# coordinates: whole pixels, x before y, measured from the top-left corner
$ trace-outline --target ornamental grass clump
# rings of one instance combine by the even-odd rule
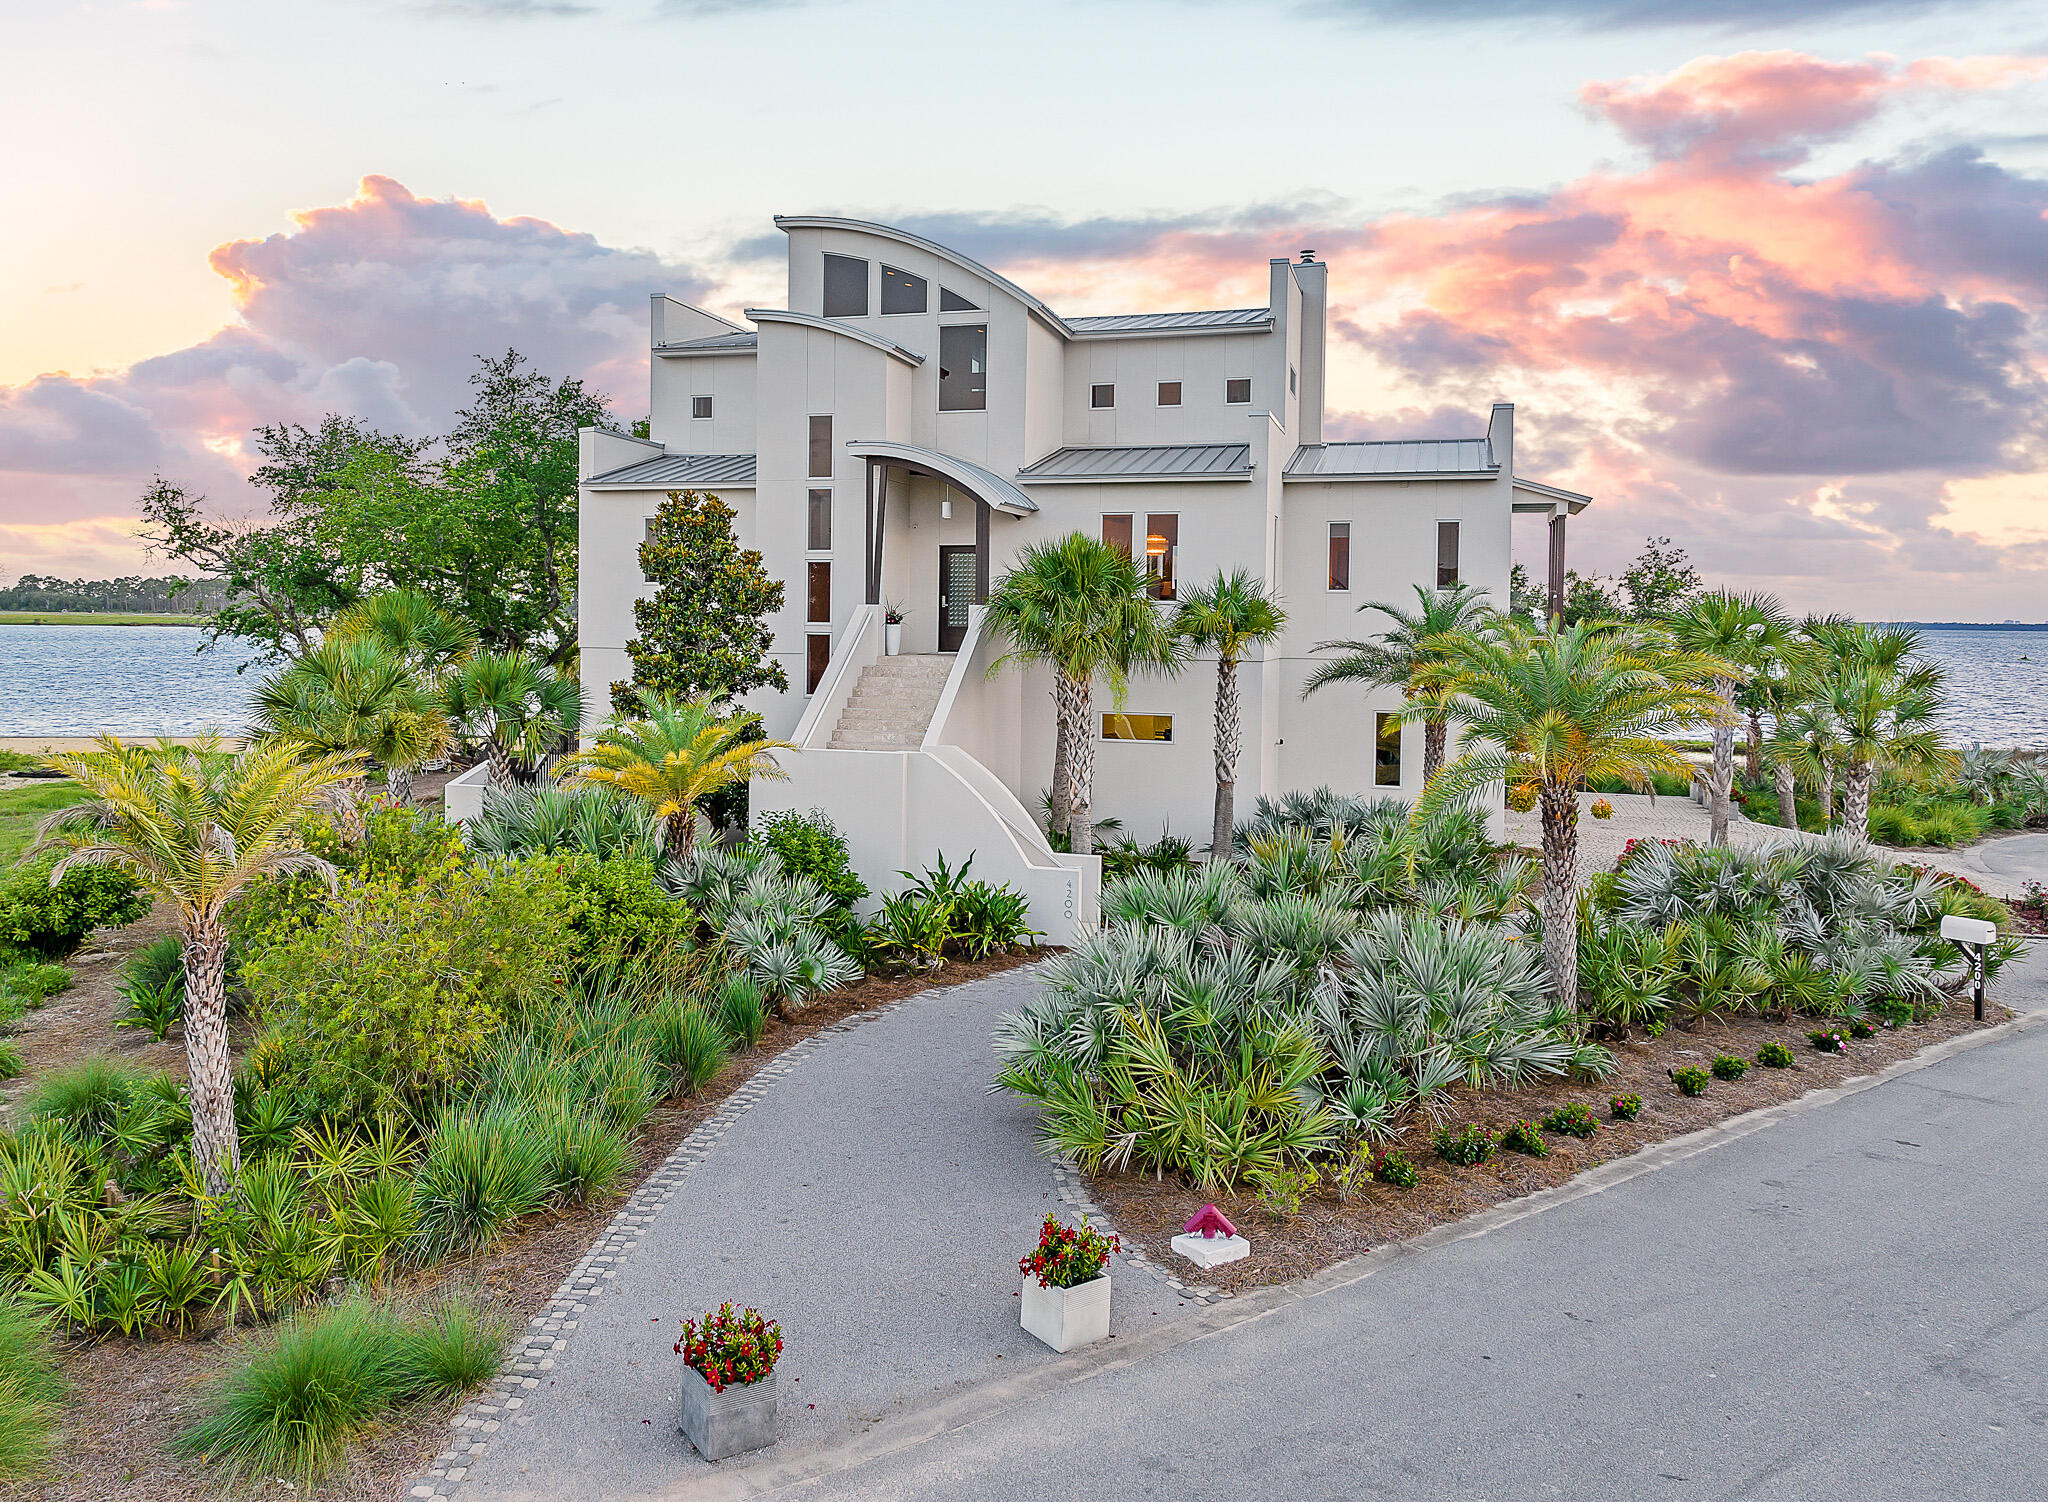
[[[396,1395],[402,1398],[424,1397],[443,1398],[458,1396],[483,1384],[497,1372],[510,1331],[509,1323],[457,1298],[406,1322],[396,1334]]]
[[[672,1349],[718,1393],[728,1386],[749,1385],[769,1377],[784,1345],[778,1322],[764,1321],[758,1311],[750,1307],[737,1314],[729,1301],[700,1321],[686,1319],[683,1333]]]
[[[1545,1157],[1549,1155],[1550,1149],[1536,1124],[1528,1120],[1516,1120],[1501,1135],[1500,1142],[1502,1147],[1534,1157]]]
[[[1791,1050],[1782,1043],[1771,1041],[1764,1044],[1758,1051],[1757,1062],[1764,1067],[1778,1069],[1794,1067],[1794,1056]]]
[[[1714,1077],[1724,1081],[1732,1081],[1740,1079],[1750,1067],[1748,1061],[1737,1056],[1724,1054],[1715,1057],[1711,1063],[1711,1070]]]
[[[669,1098],[696,1093],[712,1082],[727,1062],[728,1040],[724,1028],[712,1014],[687,997],[671,995],[657,1002],[644,1018],[644,1034],[655,1061],[663,1072]]]
[[[1704,1093],[1711,1077],[1708,1071],[1697,1066],[1685,1066],[1667,1072],[1680,1094],[1687,1097],[1698,1097]]]
[[[12,1301],[0,1297],[0,1483],[26,1480],[40,1468],[50,1449],[65,1385],[56,1365],[47,1321]]]
[[[1113,1233],[1105,1235],[1085,1222],[1078,1226],[1066,1226],[1053,1214],[1047,1213],[1037,1246],[1019,1261],[1020,1272],[1037,1278],[1042,1288],[1071,1288],[1090,1281],[1101,1274],[1110,1255],[1120,1249],[1120,1239]]]
[[[1545,1132],[1567,1135],[1582,1139],[1589,1138],[1599,1130],[1597,1120],[1585,1104],[1574,1101],[1558,1108],[1542,1119],[1541,1126]]]

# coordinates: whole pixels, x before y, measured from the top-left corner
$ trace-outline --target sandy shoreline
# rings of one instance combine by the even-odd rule
[[[32,754],[54,751],[79,751],[93,749],[99,744],[95,737],[81,736],[0,736],[0,749]],[[159,738],[151,736],[120,736],[122,744],[152,744]],[[176,736],[167,738],[176,744],[187,745],[196,743],[202,738],[195,736]],[[230,746],[239,744],[239,739],[227,738],[222,743]]]

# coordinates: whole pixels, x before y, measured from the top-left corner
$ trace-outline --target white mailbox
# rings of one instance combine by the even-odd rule
[[[1945,915],[1941,920],[1940,937],[1953,942],[1975,945],[1989,945],[1997,939],[1997,925],[1992,921],[1959,915]]]

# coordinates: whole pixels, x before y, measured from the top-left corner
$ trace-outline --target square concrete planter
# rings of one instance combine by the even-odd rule
[[[1084,1283],[1065,1288],[1041,1286],[1037,1277],[1028,1273],[1023,1277],[1020,1323],[1024,1329],[1058,1352],[1064,1352],[1108,1338],[1111,1289],[1111,1278],[1106,1271]]]
[[[705,1459],[714,1461],[774,1444],[777,1436],[777,1392],[775,1372],[752,1384],[727,1386],[723,1392],[715,1392],[700,1372],[681,1362],[681,1432]]]

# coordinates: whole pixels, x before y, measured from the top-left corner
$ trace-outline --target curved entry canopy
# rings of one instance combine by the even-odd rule
[[[890,468],[936,477],[976,500],[974,602],[986,603],[990,579],[990,517],[993,510],[1020,517],[1037,513],[1038,505],[1010,481],[972,461],[919,446],[887,440],[858,440],[847,443],[849,451],[866,462],[866,603],[873,605],[883,603],[883,544],[886,519],[887,472]]]

